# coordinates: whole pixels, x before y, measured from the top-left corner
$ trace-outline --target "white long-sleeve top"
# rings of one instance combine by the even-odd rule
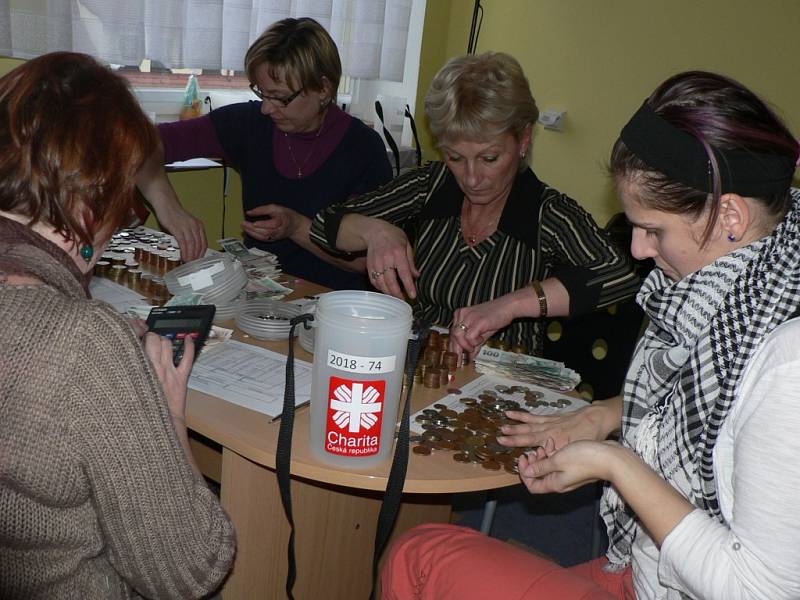
[[[718,522],[699,509],[690,513],[667,535],[660,552],[650,538],[643,534],[633,544],[634,585],[638,599],[678,600],[681,592],[693,598],[708,600],[764,599],[775,600],[800,598],[800,453],[800,318],[777,327],[764,341],[747,366],[737,393],[737,399],[722,428],[714,452],[714,470],[724,523]]]

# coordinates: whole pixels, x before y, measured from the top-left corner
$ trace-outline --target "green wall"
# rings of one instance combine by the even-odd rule
[[[203,221],[210,246],[220,250],[217,240],[223,238],[222,223],[223,211],[225,215],[224,237],[242,237],[240,225],[243,219],[241,195],[241,181],[238,174],[232,169],[228,169],[228,194],[223,206],[223,170],[219,168],[205,170],[170,173],[169,178],[184,207]],[[157,227],[155,219],[151,216],[146,224],[152,227]]]
[[[524,67],[540,109],[557,108],[568,111],[563,133],[536,128],[532,166],[544,181],[577,199],[602,223],[620,209],[603,167],[620,128],[656,85],[672,74],[689,69],[716,70],[741,81],[768,99],[800,137],[800,78],[797,70],[800,53],[800,3],[796,0],[566,0],[483,0],[485,13],[477,51],[505,51],[515,56]],[[423,40],[418,107],[421,114],[423,94],[437,70],[447,58],[465,53],[473,6],[473,0],[428,0]],[[432,142],[427,131],[422,139],[426,158],[436,157]]]
[[[602,224],[620,208],[604,170],[610,148],[621,127],[654,87],[669,75],[688,69],[717,70],[742,81],[768,99],[788,122],[793,131],[800,136],[800,78],[796,75],[800,50],[800,0],[554,0],[483,0],[485,11],[477,52],[492,50],[509,52],[519,59],[528,76],[540,109],[557,108],[568,111],[564,131],[559,133],[536,128],[532,165],[543,180],[580,201]],[[465,52],[474,0],[427,0],[417,103],[422,145],[426,159],[437,156],[423,113],[423,98],[431,79],[448,58]],[[183,203],[206,222],[208,238],[214,243],[221,234],[222,196],[222,173],[220,169],[170,175]],[[241,185],[237,174],[231,171],[224,233],[238,236],[241,219]],[[0,73],[4,73],[20,61],[0,57]]]
[[[1,76],[7,73],[18,65],[25,61],[21,59],[6,57],[0,57],[0,76]]]

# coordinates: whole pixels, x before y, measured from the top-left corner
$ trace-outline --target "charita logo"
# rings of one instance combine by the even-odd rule
[[[385,380],[368,381],[352,380],[333,376],[330,379],[327,417],[326,422],[326,451],[332,454],[343,456],[372,456],[380,451],[380,434],[385,392]]]

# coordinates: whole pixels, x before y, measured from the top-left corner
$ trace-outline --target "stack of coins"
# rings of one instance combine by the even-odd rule
[[[502,469],[510,473],[518,473],[517,458],[533,448],[513,448],[500,445],[496,438],[502,425],[519,423],[505,416],[506,410],[526,411],[530,408],[545,406],[564,408],[572,403],[567,399],[561,398],[553,402],[545,401],[541,392],[522,386],[497,386],[493,389],[485,389],[476,398],[468,397],[459,398],[460,412],[441,404],[434,404],[432,408],[423,410],[415,419],[424,431],[422,435],[411,435],[410,441],[416,443],[412,451],[419,455],[429,455],[436,450],[454,451],[453,458],[456,462],[480,464],[484,469],[496,471]],[[513,394],[524,393],[523,404],[515,400],[503,398],[503,394]]]
[[[150,303],[161,304],[171,297],[163,282],[163,275],[180,264],[180,250],[169,235],[154,235],[143,227],[135,229],[124,229],[114,234],[105,252],[95,268],[94,275],[105,277],[126,286],[147,297]]]
[[[95,264],[94,271],[94,275],[101,277],[109,277],[110,273],[111,263],[109,260],[100,260]]]
[[[124,284],[125,282],[124,276],[127,269],[123,262],[123,264],[112,264],[109,273],[109,278],[113,281],[119,283]]]
[[[449,336],[435,331],[431,331],[417,366],[415,374],[415,383],[422,383],[426,388],[437,389],[444,386],[453,381],[458,364],[458,357],[456,353],[447,351]]]

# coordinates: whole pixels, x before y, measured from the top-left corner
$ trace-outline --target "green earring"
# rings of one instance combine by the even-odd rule
[[[94,248],[90,245],[84,245],[80,250],[80,254],[84,260],[88,263],[90,262],[93,256],[94,252]]]

